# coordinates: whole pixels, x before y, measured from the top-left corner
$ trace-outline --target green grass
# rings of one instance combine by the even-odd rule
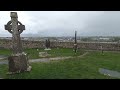
[[[7,69],[8,71],[8,66],[6,65],[0,65],[0,77],[4,78],[13,79],[115,79],[115,78],[103,75],[98,72],[99,68],[103,68],[113,70],[120,72],[120,53],[118,52],[104,52],[104,55],[101,54],[101,52],[95,51],[93,52],[89,52],[89,54],[81,58],[76,57],[72,59],[70,59],[59,61],[53,61],[45,63],[41,62],[37,63],[31,63],[32,69],[32,71],[31,72],[27,72],[19,74],[11,75],[6,75]]]
[[[47,51],[48,53],[52,55],[52,57],[61,56],[59,57],[64,56],[78,56],[84,53],[84,51],[82,50],[77,50],[79,51],[75,54],[73,50],[74,49],[66,48],[61,48],[57,49],[53,49],[49,51]]]
[[[78,56],[84,53],[84,50],[77,50],[79,51],[75,54],[73,50],[73,49],[66,48],[62,48],[56,49],[58,48],[54,48],[49,51],[45,51],[44,49],[39,49],[39,51],[36,50],[38,49],[24,49],[24,52],[28,53],[29,57],[29,59],[33,59],[42,58],[40,57],[39,56],[39,52],[48,52],[48,54],[52,55],[49,57],[54,57],[67,56]],[[2,51],[0,48],[0,54],[5,55],[10,55],[12,52],[10,50],[6,49],[2,49]]]
[[[0,49],[0,55],[7,55],[7,56],[11,54],[12,53],[11,50],[7,49]]]
[[[49,51],[45,51],[44,49],[39,49],[39,51],[36,50],[38,49],[26,49],[25,52],[29,53],[29,57],[33,59],[38,58],[42,58],[38,56],[40,55],[37,53],[42,52],[46,52],[51,55],[48,57],[55,57],[68,56],[78,56],[84,53],[84,50],[77,50],[79,51],[75,54],[73,50],[74,49],[66,48],[62,48],[56,49],[58,48],[54,48]]]

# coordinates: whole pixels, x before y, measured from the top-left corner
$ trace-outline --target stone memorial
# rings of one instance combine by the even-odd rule
[[[102,68],[99,68],[99,72],[102,74],[113,77],[118,78],[120,78],[120,72],[111,70],[106,69]]]
[[[77,52],[77,31],[75,31],[75,38],[74,49],[76,55]]]
[[[32,67],[30,65],[29,67],[28,57],[26,53],[24,52],[23,51],[22,44],[21,40],[20,35],[23,31],[24,29],[25,31],[25,25],[23,25],[19,20],[18,22],[18,17],[17,12],[11,12],[10,15],[11,19],[7,24],[6,26],[5,24],[5,30],[9,30],[7,31],[10,32],[12,35],[12,49],[11,47],[12,51],[12,55],[8,57],[9,70],[8,74],[11,74],[18,73],[26,71],[30,71]]]
[[[43,50],[51,50],[50,45],[50,40],[48,38],[45,43],[45,49]]]

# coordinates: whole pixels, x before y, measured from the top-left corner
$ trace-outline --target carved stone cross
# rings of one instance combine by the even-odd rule
[[[20,39],[20,35],[23,31],[24,29],[25,31],[25,27],[26,26],[22,25],[22,23],[18,21],[18,17],[16,12],[11,12],[11,16],[10,14],[11,18],[11,21],[8,22],[6,26],[5,24],[5,30],[8,30],[12,35],[12,44],[13,54],[23,53],[21,52],[23,52],[22,48],[22,44]]]
[[[23,52],[21,38],[20,40],[20,35],[23,31],[24,29],[25,31],[25,27],[26,26],[22,25],[22,23],[18,21],[18,19],[17,12],[11,12],[10,16],[11,18],[11,19],[7,24],[6,26],[5,24],[5,30],[8,30],[12,35],[12,48],[13,54],[8,58],[9,64],[9,72],[12,73],[17,73],[25,71],[31,70],[31,67],[29,66],[28,59],[26,53]]]

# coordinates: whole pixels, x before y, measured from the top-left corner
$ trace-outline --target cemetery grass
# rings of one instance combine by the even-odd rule
[[[32,71],[31,72],[27,72],[19,74],[11,75],[6,75],[7,69],[8,71],[8,66],[6,65],[0,65],[0,77],[7,79],[118,79],[116,78],[115,78],[103,75],[98,72],[99,68],[103,68],[111,70],[114,70],[120,72],[120,53],[118,52],[104,52],[104,55],[100,53],[102,52],[96,51],[91,51],[90,53],[85,56],[81,58],[79,57],[75,57],[71,59],[69,59],[58,61],[43,62],[35,63],[31,63],[32,69]]]
[[[58,48],[52,48],[51,50],[47,51],[43,50],[45,49],[39,49],[37,52],[37,49],[25,49],[25,52],[29,53],[29,58],[32,59],[42,58],[43,57],[39,57],[39,52],[47,52],[47,53],[51,55],[49,56],[44,58],[57,57],[70,56],[78,56],[83,54],[84,52],[84,50],[78,50],[78,52],[76,55],[73,50],[74,49],[66,48],[62,48],[56,49]]]
[[[0,49],[0,55],[5,55],[9,56],[11,53],[12,52],[8,49]]]
[[[67,48],[58,48],[60,49],[54,48],[49,51],[45,51],[44,49],[39,49],[37,52],[37,49],[33,48],[35,49],[24,49],[24,52],[28,53],[29,59],[36,59],[41,58],[43,57],[39,57],[39,52],[46,52],[51,55],[50,56],[45,58],[54,57],[70,56],[78,56],[83,54],[84,52],[84,50],[78,50],[77,54],[74,53],[73,49]],[[0,48],[0,53],[1,55],[5,55],[9,56],[12,52],[8,49],[3,49],[1,50]]]

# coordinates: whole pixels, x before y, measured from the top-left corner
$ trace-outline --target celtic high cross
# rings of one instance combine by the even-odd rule
[[[25,26],[19,21],[18,20],[17,12],[11,12],[10,15],[11,19],[7,24],[6,26],[5,24],[5,30],[8,30],[12,35],[12,50],[13,52],[11,56],[9,58],[8,56],[9,66],[9,73],[17,73],[25,71],[29,71],[31,70],[31,66],[29,66],[27,55],[27,54],[23,52],[22,43],[20,38],[20,34],[24,31],[22,30],[25,30]]]
[[[25,31],[25,26],[23,25],[22,24],[19,20],[18,22],[18,17],[16,12],[11,12],[11,16],[10,14],[11,19],[7,24],[6,26],[5,24],[5,30],[8,30],[12,35],[12,44],[13,54],[14,54],[22,53],[23,49],[22,51],[22,45],[20,37],[20,35],[23,31],[24,29]]]

